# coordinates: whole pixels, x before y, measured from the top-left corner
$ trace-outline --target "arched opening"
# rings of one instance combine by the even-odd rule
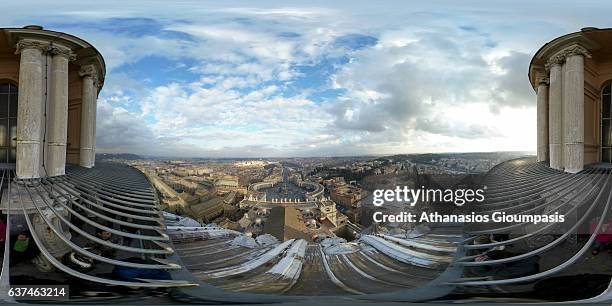
[[[601,150],[602,162],[612,163],[612,159],[612,95],[611,90],[612,84],[609,84],[604,87],[602,91],[601,118]]]
[[[0,85],[0,164],[5,164],[9,163],[12,164],[16,162],[17,125],[18,88],[16,85],[6,82],[1,82]]]

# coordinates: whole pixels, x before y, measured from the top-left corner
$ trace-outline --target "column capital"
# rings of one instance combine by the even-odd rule
[[[94,65],[92,64],[85,64],[87,65],[82,65],[79,71],[79,76],[84,77],[90,77],[92,78],[94,82],[94,86],[97,86],[98,80],[98,73]]]
[[[558,52],[547,60],[545,66],[546,71],[549,71],[552,66],[556,65],[560,65],[564,64],[568,57],[579,55],[589,58],[592,57],[591,53],[584,47],[580,45],[572,45]]]
[[[76,60],[76,55],[70,48],[55,44],[51,43],[53,44],[48,45],[45,50],[48,54],[50,54],[54,56],[62,56],[66,58],[70,61],[72,61]]]
[[[552,67],[555,66],[561,66],[565,61],[565,57],[563,54],[560,54],[553,56],[547,60],[546,64],[545,65],[545,69],[548,73]]]
[[[548,76],[541,76],[537,78],[536,79],[536,84],[539,85],[549,85],[549,82],[550,80]]]
[[[563,50],[562,52],[564,57],[567,58],[572,56],[579,55],[589,58],[591,58],[591,53],[585,48],[579,45],[574,45]]]
[[[25,49],[37,49],[43,52],[46,50],[49,45],[49,44],[43,41],[37,40],[26,39],[22,39],[17,42],[15,54],[19,54]]]

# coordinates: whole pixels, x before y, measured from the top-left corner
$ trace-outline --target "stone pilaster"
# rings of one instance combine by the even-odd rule
[[[48,176],[65,175],[66,155],[67,129],[68,113],[68,64],[71,59],[74,59],[74,55],[69,48],[58,45],[54,45],[47,50],[52,57],[51,63],[49,97],[49,103],[47,121],[47,143],[46,170]]]
[[[539,77],[537,80],[538,85],[537,90],[537,159],[539,162],[549,160],[549,155],[548,153],[549,149],[548,126],[549,107],[548,105],[549,85],[548,87],[549,79],[546,77]]]
[[[548,129],[549,145],[549,153],[550,167],[559,170],[563,170],[564,165],[563,160],[563,124],[562,120],[563,116],[562,108],[563,104],[562,81],[562,65],[564,58],[562,57],[552,57],[547,64],[547,70],[549,70],[549,82],[550,82],[548,99],[549,103]]]
[[[564,138],[564,166],[566,172],[575,173],[581,171],[584,167],[584,56],[589,56],[587,50],[580,46],[573,46],[564,51],[565,59],[565,70],[563,88]]]
[[[17,126],[16,159],[16,173],[19,178],[36,178],[40,177],[41,159],[41,149],[43,114],[43,63],[42,59],[43,51],[49,44],[41,41],[27,39],[19,41],[16,46],[16,53],[20,55],[19,82]]]
[[[81,122],[80,147],[80,158],[79,165],[85,167],[90,168],[94,166],[95,160],[95,139],[97,96],[97,71],[93,65],[83,65],[79,73],[82,78],[82,99]]]

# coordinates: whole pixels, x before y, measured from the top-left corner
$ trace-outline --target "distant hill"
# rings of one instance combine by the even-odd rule
[[[107,153],[99,153],[97,154],[96,155],[96,160],[106,160],[113,159],[134,160],[139,160],[144,158],[140,156],[135,154],[125,153],[119,153],[115,154]]]
[[[405,160],[407,159],[424,163],[428,163],[432,160],[437,160],[445,158],[481,159],[502,159],[506,160],[530,155],[534,155],[534,152],[512,151],[499,151],[497,152],[476,152],[454,153],[434,153],[412,154],[403,154],[388,156],[379,157],[378,160],[387,160],[391,159],[396,161],[401,160]]]

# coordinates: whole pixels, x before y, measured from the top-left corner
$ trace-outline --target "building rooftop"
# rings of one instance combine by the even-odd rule
[[[182,268],[178,262],[171,258],[174,252],[169,236],[165,232],[166,226],[158,208],[157,195],[149,183],[140,172],[130,167],[117,164],[101,164],[92,169],[68,166],[66,176],[32,179],[15,179],[14,169],[2,170],[0,182],[3,188],[0,210],[7,215],[7,240],[13,241],[18,234],[25,231],[30,237],[31,263],[14,256],[5,256],[1,278],[10,280],[11,284],[39,283],[47,280],[62,283],[79,279],[84,283],[91,284],[90,288],[80,287],[85,291],[101,286],[98,291],[110,290],[114,286],[128,286],[134,288],[162,288],[192,286],[198,285],[184,280],[172,279],[171,275]],[[130,278],[121,277],[121,269],[129,269],[169,273],[168,277],[159,278],[146,276]],[[111,238],[102,237],[102,231],[110,233]],[[7,248],[5,255],[14,251]]]
[[[298,209],[291,207],[273,207],[270,211],[267,221],[264,225],[263,232],[270,234],[282,241],[293,239],[308,239],[309,237],[306,233],[306,229],[302,214]]]

